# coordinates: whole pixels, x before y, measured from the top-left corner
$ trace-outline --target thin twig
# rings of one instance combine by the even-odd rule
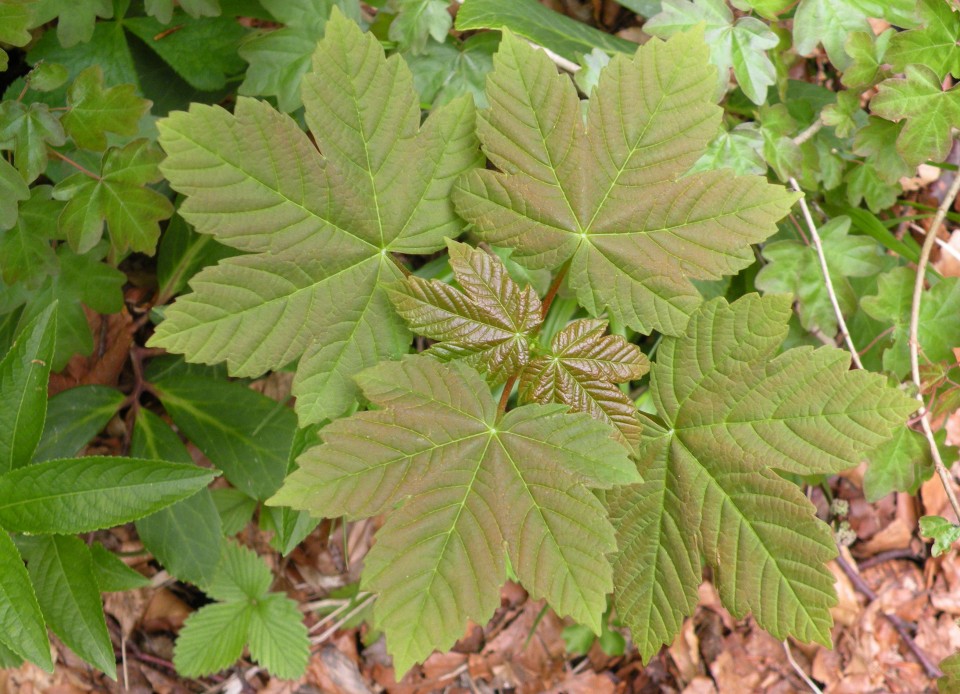
[[[943,241],[935,235],[935,243],[945,252],[955,260],[960,261],[960,251],[958,251],[948,243]],[[925,236],[928,234],[927,230],[915,223],[910,223],[909,228]]]
[[[840,331],[850,353],[854,366],[859,369],[864,369],[858,351],[854,345],[839,304],[829,272],[819,233],[809,208],[806,203],[805,197],[800,197],[799,204],[811,237],[812,242],[818,257],[828,295],[835,314]],[[801,188],[795,178],[791,177],[789,181],[794,190],[802,194]]]
[[[956,175],[953,181],[936,212],[929,231],[925,237],[917,265],[912,301],[909,337],[909,346],[912,380],[916,388],[916,398],[920,404],[918,410],[921,426],[928,443],[935,466],[955,515],[960,521],[960,503],[953,488],[953,478],[943,461],[934,437],[922,391],[922,384],[919,365],[919,342],[918,337],[920,312],[925,280],[926,269],[932,249],[940,227],[960,190],[960,175]]]
[[[822,690],[816,684],[806,673],[800,666],[794,658],[790,648],[788,640],[785,639],[782,643],[789,662],[798,675],[808,686],[814,694],[823,694]]]
[[[581,70],[581,66],[555,53],[549,49],[533,42],[528,41],[529,45],[536,49],[543,51],[554,63],[556,65],[563,70],[572,74],[576,73]]]
[[[793,139],[794,144],[801,145],[810,140],[824,125],[822,119],[818,117],[816,121],[803,131],[799,135]]]
[[[369,605],[376,597],[374,594],[370,594],[352,610],[336,623],[318,636],[310,639],[312,645],[319,645],[325,641],[357,614]]]
[[[76,169],[87,176],[95,180],[100,181],[102,180],[101,176],[91,171],[53,148],[48,148],[48,152]]]

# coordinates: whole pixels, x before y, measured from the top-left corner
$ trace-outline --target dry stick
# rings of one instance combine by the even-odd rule
[[[794,658],[790,648],[788,640],[784,639],[782,643],[789,662],[790,664],[798,675],[808,686],[814,694],[823,694],[823,692],[801,667]]]
[[[935,215],[929,232],[926,234],[917,265],[916,276],[912,299],[909,338],[909,345],[912,380],[916,388],[916,397],[919,403],[918,413],[922,429],[928,443],[935,466],[955,515],[960,521],[960,503],[953,488],[953,478],[944,463],[934,437],[923,395],[919,364],[919,344],[918,335],[920,311],[925,279],[926,266],[940,227],[960,190],[960,173],[954,179]]]
[[[935,238],[935,242],[941,249],[941,250],[949,255],[955,260],[960,261],[960,252],[948,243],[943,241],[939,238]],[[910,223],[909,228],[925,236],[929,233],[926,229],[914,223]]]
[[[799,203],[815,249],[818,257],[828,295],[836,317],[838,325],[856,368],[860,369],[864,368],[859,356],[858,352],[853,343],[838,301],[829,272],[820,237],[811,213],[804,197],[800,197]],[[802,194],[801,188],[795,178],[790,177],[789,181],[794,190]]]

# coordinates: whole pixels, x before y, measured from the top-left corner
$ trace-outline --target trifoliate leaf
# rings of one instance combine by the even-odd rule
[[[494,54],[499,43],[499,35],[493,32],[484,32],[473,35],[461,44],[456,42],[428,43],[422,54],[405,53],[404,57],[413,74],[414,85],[421,97],[421,103],[441,106],[464,94],[472,95],[476,104],[482,107],[487,105],[484,89],[486,76],[492,68]]]
[[[113,2],[109,0],[86,0],[79,2],[72,0],[37,0],[34,6],[31,27],[37,27],[57,19],[57,38],[63,47],[68,48],[80,43],[90,41],[93,35],[97,18],[112,18],[114,11]]]
[[[35,102],[28,105],[19,101],[7,100],[0,103],[0,150],[12,150],[14,155],[14,164],[26,182],[31,184],[46,168],[48,159],[47,152],[47,145],[59,146],[65,143],[65,134],[60,122],[50,111],[46,104]]]
[[[589,103],[586,125],[582,122],[578,92],[545,55],[506,31],[488,83],[488,96],[497,108],[482,112],[478,130],[488,158],[502,171],[474,171],[462,179],[453,193],[459,214],[474,224],[481,239],[514,248],[513,259],[530,268],[556,268],[570,261],[569,282],[582,306],[594,316],[608,310],[613,318],[638,331],[679,332],[701,298],[687,278],[718,279],[754,262],[750,244],[763,240],[775,230],[774,222],[785,214],[796,196],[759,178],[733,176],[727,171],[707,171],[680,178],[697,160],[717,131],[721,110],[712,103],[715,70],[707,63],[708,48],[697,33],[679,34],[665,43],[655,39],[641,47],[634,58],[616,55],[604,71]]]
[[[871,316],[894,326],[890,345],[884,353],[883,366],[899,378],[903,377],[910,371],[909,350],[909,326],[915,275],[910,268],[900,267],[879,277],[878,295],[862,298],[861,305],[864,311]],[[960,313],[960,278],[944,278],[924,293],[920,309],[918,328],[918,341],[922,348],[920,352],[921,363],[955,362],[953,348],[960,345],[960,323],[953,318]]]
[[[734,17],[725,0],[664,0],[661,13],[651,18],[644,25],[644,31],[654,36],[666,38],[705,22],[705,38],[710,48],[711,62],[717,66],[722,95],[726,90],[729,80],[729,73],[732,68],[738,84],[750,100],[759,105],[765,103],[767,88],[776,82],[776,70],[764,51],[778,45],[779,39],[764,22],[752,17],[742,17],[734,21]]]
[[[409,49],[413,54],[423,53],[430,38],[439,43],[443,43],[452,26],[452,17],[449,11],[449,0],[396,0],[397,17],[390,24],[388,36],[390,40],[396,42],[400,50]]]
[[[945,552],[949,551],[954,543],[960,540],[960,526],[953,523],[944,518],[937,516],[924,516],[919,519],[920,532],[922,536],[933,539],[932,555],[936,557]]]
[[[950,74],[960,78],[960,14],[954,11],[952,3],[941,0],[918,0],[917,11],[922,21],[923,27],[897,33],[891,40],[886,58],[896,72],[903,72],[909,64],[921,64],[931,69],[941,79]]]
[[[929,159],[939,162],[945,159],[953,142],[952,130],[960,128],[960,86],[943,92],[940,79],[934,71],[924,65],[907,65],[905,78],[891,78],[880,83],[877,94],[871,99],[870,106],[873,113],[892,121],[906,121],[897,141],[897,149],[908,164],[915,166]]]
[[[246,640],[253,606],[245,602],[227,602],[207,605],[188,617],[183,626],[176,641],[173,660],[178,674],[184,677],[197,677],[212,674],[231,666],[241,657]]]
[[[282,679],[295,679],[302,676],[306,668],[310,655],[310,646],[307,629],[303,622],[303,617],[296,602],[281,594],[270,594],[257,602],[252,608],[248,630],[250,657],[276,677]]]
[[[506,578],[504,546],[518,579],[535,599],[544,598],[558,613],[572,617],[598,632],[611,584],[607,554],[614,550],[612,529],[590,487],[604,487],[636,480],[635,470],[609,427],[583,414],[567,414],[563,405],[526,405],[501,415],[481,375],[461,362],[443,364],[424,355],[397,362],[384,362],[358,376],[367,399],[382,408],[334,421],[322,430],[323,443],[300,456],[300,466],[270,503],[291,505],[323,516],[359,518],[385,512],[402,500],[402,507],[389,513],[366,560],[363,588],[379,594],[374,610],[376,621],[385,631],[398,676],[436,649],[447,649],[463,634],[468,620],[485,623],[499,604],[499,589]]]
[[[896,33],[893,29],[889,29],[876,36],[873,32],[858,31],[850,34],[845,43],[845,49],[852,61],[848,68],[842,73],[841,81],[844,86],[851,89],[871,86],[881,78],[884,74],[883,66],[886,53],[891,37]]]
[[[271,571],[254,551],[234,542],[227,542],[225,546],[214,579],[204,589],[207,594],[220,601],[254,601],[266,594],[272,584],[273,578]]]
[[[18,202],[30,198],[30,190],[20,173],[10,164],[4,158],[0,158],[0,230],[7,230],[14,226],[18,218]],[[0,263],[3,262],[4,254],[0,252]]]
[[[912,495],[917,493],[921,484],[931,477],[934,471],[934,465],[929,445],[923,435],[904,426],[896,430],[893,437],[870,455],[869,465],[863,479],[863,488],[866,499],[872,503],[895,491],[907,492]],[[945,432],[941,429],[938,443],[942,448]]]
[[[896,123],[874,116],[870,116],[866,125],[859,130],[855,136],[853,149],[856,154],[867,157],[866,161],[882,180],[890,185],[897,184],[900,178],[911,174],[913,169],[904,160],[897,148],[896,143],[904,125],[903,123]]]
[[[237,91],[242,95],[275,96],[280,110],[291,113],[302,105],[300,90],[301,79],[309,70],[318,41],[323,37],[327,21],[336,6],[352,19],[359,21],[360,12],[358,0],[262,0],[263,5],[277,21],[286,24],[284,28],[254,34],[239,48],[239,55],[250,64],[243,82]]]
[[[21,557],[8,532],[0,530],[0,642],[10,650],[51,672],[53,667],[45,624],[29,575]]]
[[[129,250],[153,255],[160,233],[159,222],[173,215],[174,207],[166,197],[146,186],[162,179],[158,165],[163,157],[159,149],[146,139],[137,139],[120,148],[111,148],[104,154],[98,177],[92,177],[87,173],[77,173],[60,182],[55,188],[53,194],[56,199],[69,201],[60,216],[59,224],[71,247],[78,253],[85,253],[95,246],[102,238],[105,222],[109,229],[111,245],[119,255]]]
[[[0,44],[8,44],[12,46],[23,46],[30,42],[31,36],[28,30],[32,24],[32,10],[34,5],[33,0],[6,0],[0,3]],[[8,57],[6,52],[0,47],[0,71],[6,71],[8,64]]]
[[[858,464],[864,453],[880,446],[916,407],[916,401],[886,383],[882,375],[849,370],[850,354],[835,348],[796,348],[775,356],[786,333],[791,310],[789,297],[748,295],[731,304],[720,298],[706,303],[693,315],[682,338],[663,338],[651,376],[651,389],[662,424],[648,418],[639,454],[642,484],[605,493],[610,513],[618,532],[619,554],[615,562],[615,605],[619,616],[629,628],[644,660],[671,641],[695,605],[701,576],[701,554],[711,568],[722,602],[738,619],[749,612],[773,636],[830,644],[831,607],[836,601],[833,576],[823,564],[837,553],[830,529],[815,517],[815,509],[797,486],[774,473],[772,469],[803,475],[835,472]]]
[[[67,92],[68,112],[62,117],[61,122],[67,133],[79,147],[102,152],[107,147],[106,132],[132,136],[137,133],[139,120],[150,108],[151,102],[136,96],[137,88],[131,84],[120,85],[104,90],[102,69],[97,65],[83,71],[74,79]]]
[[[434,111],[420,127],[420,108],[409,71],[399,56],[386,61],[378,41],[336,11],[317,50],[314,74],[304,78],[305,117],[323,156],[292,120],[259,101],[239,99],[233,115],[217,107],[196,105],[159,123],[161,143],[169,155],[161,168],[173,187],[188,196],[179,212],[201,232],[211,234],[224,244],[250,252],[201,271],[190,283],[194,291],[170,307],[150,343],[207,364],[226,360],[232,375],[257,375],[301,357],[293,387],[302,424],[343,414],[358,394],[351,377],[361,369],[407,351],[410,337],[381,286],[402,277],[390,253],[431,253],[443,247],[444,238],[457,235],[462,227],[447,195],[456,177],[477,164],[473,103],[464,97]]]
[[[649,370],[649,361],[637,346],[616,335],[606,335],[607,321],[589,320],[575,320],[553,337],[549,354],[533,359],[521,373],[519,395],[522,402],[534,402],[544,404],[555,402],[570,406],[572,411],[586,412],[596,419],[609,423],[617,430],[619,439],[632,449],[639,443],[641,431],[636,406],[616,384],[638,379]]]
[[[530,286],[522,289],[510,278],[501,260],[496,256],[455,241],[447,241],[450,264],[463,291],[443,282],[410,276],[391,292],[391,299],[412,332],[437,341],[428,352],[442,361],[459,358],[487,375],[492,383],[501,383],[519,372],[529,361],[530,334],[541,322],[541,302]]]
[[[867,21],[867,16],[857,0],[801,0],[794,15],[793,26],[794,47],[797,53],[804,56],[811,55],[818,44],[822,44],[833,66],[842,71],[848,69],[852,58],[845,52],[845,43],[849,35],[857,31],[868,32],[872,29]]]
[[[755,123],[741,123],[729,131],[722,132],[710,142],[705,152],[690,170],[691,173],[726,168],[732,169],[737,175],[766,174],[767,165],[763,157],[764,137]]]

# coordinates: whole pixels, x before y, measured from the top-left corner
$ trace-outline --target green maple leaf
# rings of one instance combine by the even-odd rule
[[[850,34],[845,44],[845,49],[852,61],[841,77],[842,84],[848,88],[862,88],[872,85],[886,75],[883,66],[886,52],[892,36],[896,33],[893,29],[889,29],[876,36],[873,32],[858,31]]]
[[[545,598],[554,609],[599,632],[612,582],[607,555],[614,550],[613,531],[596,496],[589,490],[637,480],[636,471],[608,426],[559,405],[525,405],[502,415],[480,374],[461,362],[443,364],[425,355],[381,364],[358,375],[367,399],[383,408],[335,421],[320,432],[324,443],[299,457],[300,466],[270,503],[292,505],[319,515],[360,518],[387,512],[387,518],[368,557],[361,586],[378,594],[374,609],[375,622],[384,629],[398,676],[436,649],[448,649],[463,634],[469,620],[485,624],[499,605],[499,589],[506,578],[504,547],[517,577],[534,599]]]
[[[415,54],[423,53],[430,38],[439,43],[443,43],[452,26],[452,17],[449,12],[449,0],[396,0],[397,17],[390,24],[388,35],[390,40],[396,42],[399,48],[408,49]]]
[[[897,148],[907,163],[915,166],[929,159],[940,161],[945,160],[953,141],[952,131],[960,127],[960,86],[943,92],[940,79],[934,71],[927,66],[910,64],[906,68],[905,78],[888,79],[880,83],[877,93],[870,102],[872,112],[888,120],[905,122],[897,141]]]
[[[718,67],[721,93],[725,93],[729,79],[729,72],[732,68],[738,84],[750,100],[759,105],[765,103],[767,88],[776,83],[776,70],[764,51],[779,45],[779,38],[761,21],[752,17],[742,17],[734,21],[734,17],[725,0],[665,0],[662,4],[662,11],[644,24],[644,31],[654,36],[666,38],[705,22],[705,39],[710,47],[711,62]]]
[[[830,644],[831,607],[836,601],[833,576],[823,564],[837,553],[830,529],[815,517],[815,509],[797,486],[774,473],[772,468],[799,475],[834,473],[857,464],[864,453],[881,445],[916,407],[916,401],[886,384],[884,377],[861,370],[849,371],[850,354],[835,348],[796,348],[775,356],[787,332],[791,310],[789,297],[750,294],[729,305],[723,298],[704,303],[691,318],[684,336],[663,338],[651,376],[651,389],[662,423],[648,418],[638,458],[644,483],[606,492],[607,505],[618,534],[619,554],[614,564],[616,610],[631,632],[643,658],[648,659],[679,632],[682,621],[695,607],[703,559],[713,568],[713,579],[725,607],[738,618],[752,612],[759,625],[775,636]]]
[[[884,353],[883,368],[902,378],[909,372],[909,328],[913,289],[915,277],[911,269],[900,267],[880,277],[877,295],[863,298],[861,304],[864,311],[874,318],[894,326],[890,345]],[[946,362],[955,363],[953,348],[960,345],[960,322],[953,319],[960,311],[960,278],[944,278],[925,293],[921,304],[918,327],[918,341],[922,348],[920,354],[922,360],[928,363]]]
[[[533,359],[524,369],[520,378],[519,394],[521,402],[545,404],[555,402],[570,406],[572,411],[586,412],[596,419],[607,422],[615,428],[621,441],[632,449],[640,442],[641,426],[634,403],[616,384],[638,379],[649,370],[649,361],[639,348],[617,335],[606,335],[607,321],[586,319],[572,322],[552,338],[550,353]]]
[[[960,526],[940,516],[924,516],[919,519],[920,531],[922,536],[934,539],[932,554],[935,557],[949,551],[954,543],[960,540]]]
[[[890,173],[879,168],[875,158],[868,157],[861,165],[852,167],[846,174],[844,179],[847,185],[847,202],[855,208],[864,200],[870,210],[877,213],[890,208],[895,203],[902,190],[900,183],[890,183],[885,180]]]
[[[60,122],[49,110],[46,104],[34,102],[28,105],[19,101],[9,100],[0,103],[0,150],[12,150],[14,154],[14,163],[27,183],[32,183],[46,168],[48,159],[47,145],[59,146],[65,143],[65,134]]]
[[[31,27],[37,27],[57,19],[57,37],[61,45],[66,48],[89,41],[93,35],[97,18],[112,18],[114,11],[113,2],[109,0],[84,0],[80,2],[73,0],[37,0],[33,11],[34,15]]]
[[[136,96],[136,87],[131,84],[120,85],[104,90],[102,69],[96,65],[81,72],[67,90],[68,112],[62,117],[61,122],[67,133],[79,147],[102,152],[107,147],[106,132],[130,136],[137,135],[139,120],[150,108],[152,102]]]
[[[51,199],[52,189],[48,186],[36,186],[28,191],[29,199],[21,205],[17,221],[10,230],[0,231],[0,279],[9,286],[20,281],[30,287],[35,287],[47,276],[57,272],[58,264],[55,251],[50,242],[57,236],[55,226],[50,223],[60,214],[63,204]],[[19,176],[14,170],[14,174],[20,181]]]
[[[828,295],[816,251],[806,243],[798,240],[785,240],[768,244],[763,249],[763,256],[768,262],[757,275],[755,285],[765,293],[788,293],[797,300],[801,324],[807,330],[819,329],[829,336],[835,335],[838,329],[836,317]],[[858,294],[846,278],[870,276],[890,268],[890,260],[872,238],[864,236],[848,236],[852,220],[844,215],[833,219],[820,228],[821,239],[840,309],[849,317],[857,308]]]
[[[796,197],[760,178],[733,176],[727,171],[706,171],[683,177],[717,133],[721,111],[713,103],[715,76],[702,35],[693,32],[646,43],[633,58],[617,54],[603,72],[589,102],[584,125],[578,92],[545,55],[506,31],[488,83],[488,97],[499,107],[481,112],[478,129],[487,156],[501,171],[473,171],[459,182],[453,196],[459,213],[474,225],[481,239],[515,249],[512,258],[528,268],[557,268],[569,261],[569,282],[582,306],[594,316],[606,311],[623,324],[640,331],[679,332],[701,297],[688,278],[716,279],[753,263],[750,244],[763,240],[775,230],[774,222],[785,214]]]
[[[879,448],[871,453],[868,467],[863,479],[863,490],[866,498],[871,504],[895,491],[907,492],[912,495],[917,493],[922,483],[931,478],[934,472],[934,464],[929,445],[923,435],[904,426],[896,430],[893,437]],[[947,452],[944,443],[946,432],[942,429],[936,433],[938,445],[943,453]]]
[[[949,74],[960,78],[960,16],[954,10],[951,3],[940,0],[919,0],[916,8],[924,27],[896,33],[891,40],[885,57],[896,72],[903,72],[909,64],[920,64],[926,66],[935,72],[940,79]]]
[[[14,226],[18,218],[18,202],[30,198],[30,190],[17,169],[6,161],[6,159],[0,158],[0,230],[7,230]]]
[[[913,170],[904,160],[897,148],[896,144],[905,123],[896,123],[874,116],[870,116],[866,125],[855,134],[853,149],[856,154],[863,156],[884,182],[891,185],[898,184],[900,178],[911,174]]]
[[[32,24],[32,10],[34,6],[33,0],[4,0],[0,5],[0,43],[15,46],[23,46],[30,42],[31,36],[28,30]],[[6,71],[8,64],[8,54],[0,47],[0,71]]]
[[[131,250],[153,255],[160,233],[159,222],[173,215],[174,207],[166,197],[145,186],[162,179],[158,166],[163,154],[148,139],[138,139],[121,148],[110,148],[103,157],[98,178],[93,178],[87,173],[77,173],[60,182],[54,189],[54,198],[68,201],[59,219],[60,230],[77,253],[85,253],[96,245],[102,237],[105,223],[109,228],[111,245],[119,254]]]
[[[237,91],[242,95],[254,95],[275,96],[280,110],[291,113],[302,105],[300,90],[301,79],[309,71],[318,41],[323,38],[328,18],[335,6],[359,22],[360,14],[358,0],[262,0],[261,4],[279,22],[285,24],[284,28],[253,34],[240,46],[239,55],[250,64],[243,82]]]
[[[797,123],[790,114],[785,105],[781,103],[770,106],[766,105],[761,107],[758,112],[760,124],[760,132],[763,139],[763,157],[780,179],[784,181],[788,180],[792,175],[800,175],[803,163],[803,153],[800,147],[794,142],[792,134],[797,130]]]
[[[729,168],[739,175],[766,174],[767,165],[763,157],[764,137],[755,123],[741,123],[729,131],[722,132],[710,142],[706,151],[691,169],[691,173],[701,171]]]
[[[866,115],[860,108],[860,94],[855,91],[845,90],[837,93],[837,102],[827,105],[820,114],[824,124],[834,128],[837,136],[844,139],[856,132],[866,119]]]
[[[177,4],[192,18],[209,17],[219,16],[221,11],[219,0],[178,0]],[[174,0],[145,0],[144,7],[147,14],[155,18],[162,24],[169,24],[174,15]]]
[[[412,332],[437,341],[428,351],[440,360],[463,358],[465,362],[485,373],[493,383],[501,383],[517,373],[529,362],[530,334],[542,321],[540,300],[530,286],[521,289],[509,276],[502,261],[495,256],[454,241],[447,241],[451,268],[463,291],[438,280],[425,280],[412,275],[391,292],[391,298],[397,310]]]
[[[856,0],[801,0],[794,15],[793,28],[794,48],[799,55],[811,55],[818,44],[822,44],[832,64],[841,71],[845,70],[850,66],[851,58],[845,50],[845,43],[849,35],[857,31],[870,32],[870,26],[867,20],[868,15]]]
[[[472,101],[462,97],[435,111],[420,126],[420,112],[410,73],[400,56],[386,60],[378,42],[336,11],[315,54],[314,73],[304,78],[306,120],[323,156],[292,120],[259,101],[239,98],[233,115],[217,107],[194,105],[189,113],[176,113],[159,123],[160,142],[169,155],[161,168],[173,187],[187,196],[179,212],[200,231],[231,247],[249,252],[204,270],[190,281],[194,291],[170,307],[150,343],[186,355],[189,361],[211,363],[226,361],[232,375],[258,375],[301,357],[293,386],[301,422],[310,423],[340,415],[353,403],[357,392],[351,376],[364,368],[407,351],[410,336],[390,304],[382,285],[402,277],[390,253],[431,253],[442,248],[446,237],[457,236],[463,225],[453,211],[448,194],[455,178],[478,163]]]
[[[402,54],[413,74],[414,83],[423,103],[440,106],[463,94],[471,94],[478,106],[487,106],[484,89],[486,77],[493,65],[493,56],[499,43],[499,35],[494,32],[483,32],[470,36],[465,42],[451,41],[442,43],[428,42],[423,52],[419,54],[407,53]]]

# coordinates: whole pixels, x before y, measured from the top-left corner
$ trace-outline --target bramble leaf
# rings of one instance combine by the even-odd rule
[[[103,73],[101,66],[95,66],[86,69],[77,76],[67,91],[67,105],[70,110],[60,119],[64,129],[79,147],[102,152],[107,147],[106,132],[132,136],[137,133],[139,120],[150,108],[151,102],[137,96],[135,86],[131,84],[118,85],[104,90]]]
[[[296,679],[302,675],[309,661],[310,653],[307,629],[303,622],[303,618],[296,602],[281,594],[273,593],[262,598],[252,607],[248,632],[250,654],[252,658],[276,677],[283,679]]]
[[[707,171],[684,176],[718,131],[720,109],[712,103],[716,70],[708,64],[708,47],[696,33],[679,34],[665,43],[655,39],[642,46],[633,58],[617,54],[604,70],[590,100],[584,125],[577,91],[546,56],[506,31],[488,81],[488,98],[495,108],[483,111],[477,128],[487,156],[501,171],[477,170],[462,178],[453,194],[459,214],[473,223],[481,239],[514,248],[513,259],[530,268],[556,268],[570,261],[569,282],[582,306],[593,316],[606,310],[620,322],[638,331],[677,334],[701,299],[688,278],[713,279],[732,274],[754,261],[750,245],[772,234],[775,221],[785,214],[796,197],[758,177],[731,176],[729,171]]]
[[[481,375],[461,362],[442,363],[421,355],[398,362],[385,362],[357,376],[368,399],[382,408],[335,421],[322,430],[323,444],[307,451],[299,459],[300,466],[269,504],[287,504],[324,516],[358,518],[389,512],[366,562],[362,586],[379,594],[374,610],[377,623],[385,629],[398,676],[436,649],[447,649],[463,634],[467,621],[487,622],[499,602],[499,589],[506,577],[504,545],[515,574],[534,598],[545,598],[554,609],[598,631],[612,584],[606,555],[614,551],[613,533],[601,505],[590,489],[637,480],[636,471],[623,448],[611,438],[611,428],[583,414],[567,414],[560,405],[527,405],[501,415]],[[400,500],[401,508],[388,512]]]
[[[495,384],[503,382],[520,371],[529,361],[530,334],[541,322],[541,302],[530,286],[521,289],[509,276],[502,261],[496,256],[455,241],[447,241],[450,264],[463,291],[443,282],[411,276],[391,291],[391,299],[412,332],[437,341],[428,351],[442,361],[459,358],[485,374]]]
[[[836,472],[857,464],[865,453],[881,445],[916,407],[916,401],[886,384],[884,377],[864,371],[849,371],[850,354],[835,348],[796,348],[775,356],[787,332],[791,310],[789,297],[748,295],[729,305],[721,298],[705,303],[692,317],[683,336],[663,338],[651,376],[651,391],[663,424],[647,418],[639,457],[644,483],[606,493],[608,508],[618,532],[619,554],[615,561],[615,603],[619,617],[629,626],[644,660],[671,641],[695,605],[701,574],[701,554],[713,569],[713,579],[725,606],[739,619],[750,611],[762,627],[781,640],[788,636],[829,645],[834,576],[823,566],[836,552],[831,531],[815,517],[814,508],[797,486],[774,473],[772,469],[803,475]]]
[[[909,64],[921,64],[929,68],[941,79],[950,74],[960,78],[960,14],[954,11],[952,3],[939,0],[918,0],[917,8],[923,27],[895,33],[891,40],[885,57],[896,72],[903,72]]]
[[[242,656],[250,622],[250,606],[243,602],[227,602],[206,605],[186,619],[175,644],[174,663],[178,674],[185,677],[197,677],[215,673],[231,666]]]
[[[193,277],[193,292],[170,306],[150,343],[207,364],[226,360],[232,375],[257,375],[301,357],[293,386],[301,422],[306,424],[343,414],[358,394],[351,378],[357,371],[408,350],[409,334],[391,306],[382,285],[402,277],[390,253],[430,253],[443,247],[445,237],[456,236],[462,227],[447,196],[455,178],[478,163],[472,102],[464,96],[434,111],[421,126],[419,105],[410,73],[399,56],[386,60],[379,42],[335,11],[314,59],[315,72],[302,80],[307,120],[322,155],[294,122],[258,100],[240,99],[233,116],[220,108],[197,105],[160,122],[161,143],[169,155],[161,168],[174,188],[188,195],[179,212],[199,230],[249,254],[227,259]]]
[[[619,439],[632,449],[640,442],[641,426],[634,403],[615,384],[638,379],[649,370],[649,361],[637,346],[616,335],[605,335],[608,322],[600,320],[578,320],[571,323],[553,337],[550,353],[533,359],[521,373],[519,392],[521,402],[545,404],[555,402],[567,405],[575,412],[586,412],[596,419],[607,422],[617,430]]]

